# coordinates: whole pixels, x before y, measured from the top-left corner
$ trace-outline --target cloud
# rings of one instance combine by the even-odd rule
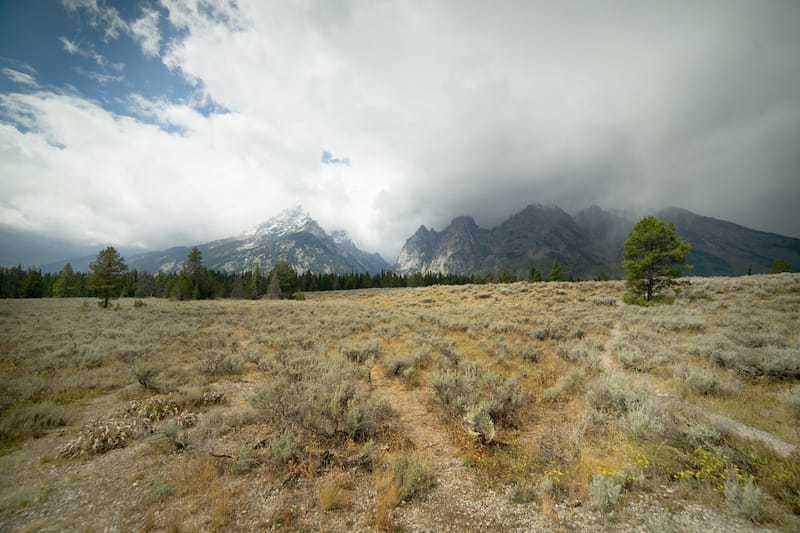
[[[63,7],[69,12],[81,12],[87,15],[89,20],[89,24],[94,27],[103,27],[105,41],[118,39],[120,32],[128,31],[128,25],[121,17],[116,8],[106,6],[102,0],[66,0],[62,0]]]
[[[12,81],[16,83],[28,86],[34,88],[38,88],[39,86],[34,77],[30,74],[22,72],[9,68],[4,67],[0,69],[0,72]]]
[[[157,10],[146,5],[141,8],[141,17],[131,22],[125,21],[116,8],[107,6],[103,3],[96,0],[62,0],[62,4],[69,13],[82,13],[88,17],[88,23],[94,28],[102,28],[105,41],[117,40],[121,34],[128,34],[139,43],[144,56],[154,57],[159,56],[161,36],[158,26],[159,14]],[[65,49],[72,54],[88,55],[74,43],[62,37]]]
[[[341,158],[335,157],[329,152],[323,150],[321,158],[321,163],[327,165],[344,165],[349,167],[351,165],[350,158],[346,156]]]
[[[111,82],[120,82],[125,79],[123,75],[113,75],[101,73],[84,69],[80,67],[75,67],[74,70],[79,74],[86,77],[91,79],[100,84],[105,84]]]
[[[129,26],[129,30],[131,34],[139,43],[145,56],[155,57],[159,55],[161,36],[158,27],[159,13],[155,9],[143,8],[141,17]]]
[[[79,55],[93,60],[98,66],[105,67],[106,63],[106,59],[103,55],[98,53],[91,48],[83,48],[76,43],[63,36],[58,38],[62,44],[65,51],[71,55]]]
[[[798,134],[800,119],[800,3],[775,1],[765,6],[737,0],[681,6],[618,0],[602,3],[507,2],[502,9],[484,2],[432,3],[350,1],[314,3],[223,2],[162,0],[158,18],[145,8],[142,35],[155,36],[159,24],[172,27],[159,41],[136,40],[144,53],[158,49],[165,65],[194,85],[201,96],[182,100],[129,96],[130,116],[119,116],[71,93],[2,94],[0,222],[91,240],[156,247],[202,242],[239,233],[289,206],[303,204],[326,228],[347,228],[359,245],[393,260],[404,240],[421,224],[441,229],[454,215],[469,214],[488,227],[529,203],[557,204],[572,210],[596,203],[611,208],[675,205],[753,227],[800,237],[796,206],[800,194]],[[101,2],[67,2],[104,25],[114,20]]]

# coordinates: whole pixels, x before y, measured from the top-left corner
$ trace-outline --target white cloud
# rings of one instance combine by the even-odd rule
[[[128,30],[128,25],[121,17],[116,9],[96,0],[62,0],[62,4],[68,12],[84,12],[89,18],[89,24],[95,27],[103,27],[105,38],[107,41],[117,39],[121,33]]]
[[[62,35],[59,40],[62,44],[65,51],[72,55],[79,55],[90,59],[103,68],[106,64],[106,60],[104,56],[98,53],[91,48],[84,48]]]
[[[75,67],[74,70],[79,74],[93,80],[102,85],[111,82],[120,82],[125,79],[123,75],[113,75],[87,70],[80,67]]]
[[[3,67],[5,68],[0,69],[0,72],[12,81],[19,84],[26,85],[33,88],[38,88],[39,86],[34,77],[30,74],[22,72],[9,68]]]
[[[159,12],[153,9],[144,8],[142,17],[130,24],[130,33],[139,43],[143,53],[147,56],[155,57],[159,55],[161,36],[158,28]]]

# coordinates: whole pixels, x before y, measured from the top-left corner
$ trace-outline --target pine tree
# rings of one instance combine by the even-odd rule
[[[535,267],[531,269],[530,277],[530,281],[533,282],[542,282],[543,280],[541,272],[536,268]]]
[[[280,299],[281,297],[280,279],[277,270],[273,269],[268,294],[269,299]]]
[[[635,301],[643,297],[645,302],[649,302],[664,289],[679,284],[674,280],[681,276],[682,272],[676,266],[692,267],[685,265],[685,258],[691,248],[689,243],[677,237],[672,223],[668,224],[652,216],[646,216],[637,223],[625,242],[623,249],[623,266],[626,272],[627,301]]]
[[[56,297],[73,297],[78,295],[77,279],[70,263],[66,263],[57,276],[52,288],[53,296]]]
[[[91,273],[89,278],[90,288],[94,290],[96,295],[102,300],[102,307],[107,308],[110,297],[118,297],[121,283],[124,279],[124,274],[127,270],[127,266],[124,262],[124,258],[112,247],[110,246],[99,252],[95,262],[90,264]]]
[[[784,259],[776,258],[771,265],[770,274],[774,274],[786,272],[792,272],[792,267],[790,263]]]
[[[549,280],[552,281],[564,281],[565,278],[559,262],[556,258],[550,271]]]

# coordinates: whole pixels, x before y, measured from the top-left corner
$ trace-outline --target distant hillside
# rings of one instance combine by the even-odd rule
[[[487,273],[511,272],[521,278],[534,266],[547,275],[554,261],[558,260],[566,274],[577,279],[592,278],[602,273],[622,278],[622,244],[634,226],[634,221],[593,206],[572,216],[556,206],[527,206],[493,229],[480,228],[470,216],[454,218],[450,225],[440,232],[422,226],[407,240],[400,253],[396,266],[398,272]],[[694,266],[693,274],[698,276],[735,275],[745,274],[750,268],[754,274],[768,272],[774,258],[784,258],[797,268],[800,264],[800,240],[757,231],[676,208],[670,208],[654,213],[658,218],[675,224],[677,234],[693,245],[687,261]]]

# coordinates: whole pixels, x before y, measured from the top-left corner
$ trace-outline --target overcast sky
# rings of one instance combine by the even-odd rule
[[[347,1],[186,0],[29,2],[4,0],[0,5],[0,230],[83,245],[142,246],[153,249],[204,242],[241,233],[287,208],[301,203],[327,230],[346,228],[360,247],[394,261],[401,245],[421,224],[441,230],[455,215],[470,214],[488,228],[530,203],[557,204],[570,212],[593,204],[624,209],[673,205],[761,230],[800,237],[800,7],[798,0],[704,1]]]

